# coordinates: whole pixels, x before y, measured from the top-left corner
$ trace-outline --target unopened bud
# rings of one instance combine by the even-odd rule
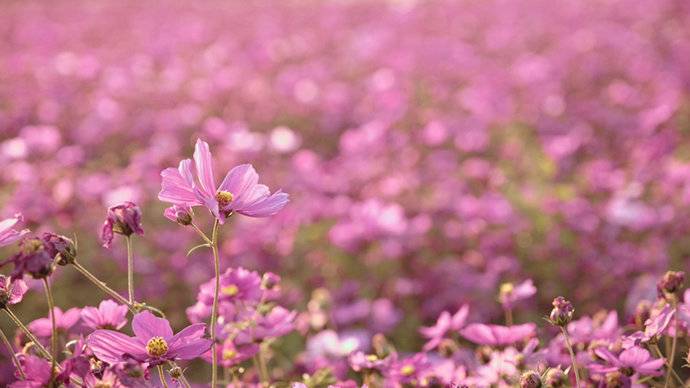
[[[668,302],[678,301],[678,297],[679,297],[682,290],[682,286],[684,282],[684,272],[680,271],[667,271],[662,278],[657,284],[657,289],[659,297],[664,297]]]
[[[183,370],[179,366],[175,366],[168,371],[170,375],[173,379],[178,380],[183,374]]]
[[[559,368],[554,368],[550,369],[546,372],[545,379],[544,383],[547,388],[557,388],[566,386],[567,379],[565,373]]]
[[[560,296],[554,299],[552,303],[553,308],[550,314],[549,319],[551,323],[557,326],[563,327],[572,321],[574,310],[573,304],[564,298],[565,297]]]

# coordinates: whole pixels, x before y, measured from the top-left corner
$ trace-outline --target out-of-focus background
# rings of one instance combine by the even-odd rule
[[[487,320],[501,316],[496,299],[499,283],[533,278],[539,292],[530,309],[516,309],[516,320],[539,320],[556,294],[568,295],[580,313],[593,313],[604,306],[625,313],[641,295],[653,294],[656,276],[669,268],[686,270],[690,246],[690,3],[682,0],[492,1],[278,1],[272,2],[6,1],[0,4],[0,208],[4,217],[21,210],[30,229],[77,236],[82,263],[121,291],[125,288],[125,245],[120,238],[109,251],[100,247],[98,232],[108,206],[133,199],[143,209],[145,236],[135,238],[137,296],[163,308],[178,327],[186,322],[185,309],[194,303],[198,286],[213,275],[208,252],[185,253],[199,241],[193,232],[162,217],[159,171],[190,155],[197,136],[211,143],[217,177],[238,163],[253,163],[268,186],[290,192],[291,202],[278,216],[267,219],[235,218],[223,230],[222,265],[276,272],[283,277],[284,304],[304,311],[315,289],[328,290],[338,329],[385,333],[401,349],[419,348],[418,326],[434,320],[440,311],[471,301],[472,314]],[[59,269],[55,282],[57,303],[64,307],[93,305],[103,297],[73,270]],[[30,293],[17,310],[27,321],[46,314],[41,293]],[[15,248],[4,248],[3,259]]]

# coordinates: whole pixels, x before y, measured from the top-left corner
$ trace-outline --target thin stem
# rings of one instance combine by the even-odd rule
[[[11,359],[17,370],[22,379],[26,379],[26,376],[23,370],[19,361],[16,357],[15,351],[13,346],[4,333],[0,328],[0,337],[7,348]]]
[[[133,261],[133,257],[132,240],[130,236],[126,236],[127,256],[127,263],[128,285],[128,299],[130,304],[133,304],[134,300],[134,283],[133,276],[134,272]]]
[[[220,266],[218,248],[218,235],[219,223],[216,219],[213,226],[211,244],[214,260],[215,281],[214,294],[210,323],[211,327],[211,339],[212,365],[211,388],[216,388],[217,380],[217,370],[216,333],[216,320],[217,316],[220,282]]]
[[[56,319],[55,314],[55,304],[52,292],[48,278],[43,278],[43,282],[44,286],[49,310],[49,314],[51,323],[51,367],[50,378],[51,384],[54,379],[54,375],[56,367],[57,359],[58,336],[57,329]]]
[[[189,383],[184,374],[184,370],[180,368],[181,372],[181,374],[179,378],[178,377],[178,381],[182,383],[182,385],[186,388],[191,388],[191,387]],[[178,367],[178,366],[174,361],[170,361],[168,365],[172,368]]]
[[[666,379],[664,384],[664,388],[668,387],[670,382],[671,372],[674,368],[674,364],[677,342],[677,336],[679,327],[678,326],[678,317],[677,319],[678,311],[674,315],[674,331],[671,349],[669,356],[668,365],[669,372],[667,374]],[[676,304],[674,302],[674,309],[676,308]]]
[[[561,330],[564,336],[567,348],[570,354],[572,366],[576,381],[576,388],[580,388],[580,380],[577,366],[576,361],[576,357],[572,347],[570,339],[567,330],[564,326],[561,326]]]
[[[212,240],[208,238],[208,237],[195,223],[191,223],[192,226],[202,239],[203,240],[208,244],[210,245],[212,244]]]
[[[52,360],[50,353],[45,348],[38,340],[35,336],[19,319],[8,307],[5,307],[5,311],[10,318],[14,323],[27,337],[30,341],[34,343],[34,344],[41,354],[48,360]]]
[[[267,387],[270,382],[270,378],[267,367],[266,360],[264,356],[264,352],[262,348],[260,346],[258,356],[260,372],[263,384],[264,383]]]
[[[159,373],[159,377],[162,384],[165,388],[168,388],[168,384],[165,377],[162,365],[158,365],[157,368]]]
[[[512,309],[510,308],[506,308],[505,311],[505,317],[506,325],[508,326],[512,326],[513,324],[513,316]]]
[[[74,262],[73,265],[76,269],[90,281],[99,288],[107,294],[108,294],[115,299],[121,304],[127,305],[132,312],[135,313],[134,305],[121,295],[117,292],[107,286],[107,284],[99,279],[80,264],[78,262]]]
[[[253,363],[259,377],[261,384],[261,386],[267,386],[267,377],[264,373],[264,369],[262,357],[261,356],[259,351],[253,358]]]
[[[667,368],[681,386],[684,386],[684,383],[680,377],[676,372],[674,369],[669,366],[669,360],[664,356],[659,347],[656,343],[652,345],[652,347],[656,352],[658,356],[664,360],[667,367]]]

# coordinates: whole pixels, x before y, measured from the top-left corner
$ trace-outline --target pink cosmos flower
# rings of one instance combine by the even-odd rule
[[[430,327],[423,327],[419,330],[421,334],[429,340],[423,347],[423,351],[429,351],[437,347],[445,336],[450,331],[459,331],[464,325],[469,312],[469,305],[463,305],[452,317],[449,312],[443,311],[439,317],[435,325]]]
[[[22,215],[18,213],[14,217],[6,219],[0,222],[0,247],[9,245],[13,243],[21,238],[30,231],[26,229],[19,231],[15,230],[14,227],[19,222],[23,221]]]
[[[24,281],[20,279],[12,280],[11,278],[4,275],[0,275],[0,308],[9,305],[13,305],[18,303],[22,300],[24,295],[27,291],[28,287]]]
[[[526,299],[536,294],[537,290],[531,279],[528,279],[523,282],[515,286],[509,282],[501,286],[499,297],[500,302],[504,308],[512,308],[518,301]]]
[[[478,344],[495,346],[500,345],[506,345],[514,343],[524,339],[536,336],[536,325],[532,323],[510,326],[506,326],[474,323],[469,325],[459,332],[466,339]]]
[[[80,319],[81,311],[79,308],[72,308],[63,312],[59,307],[55,307],[54,312],[57,329],[62,331],[67,332],[78,323]],[[29,323],[28,328],[37,336],[46,338],[51,336],[52,330],[51,320],[48,316],[47,318],[40,318]]]
[[[100,302],[98,308],[94,307],[84,307],[81,311],[81,317],[84,324],[88,327],[95,329],[110,329],[119,330],[128,322],[126,317],[128,309],[126,305],[120,305],[111,300],[105,300]]]
[[[663,373],[659,370],[665,363],[664,358],[652,359],[648,350],[635,346],[622,351],[617,357],[605,348],[600,348],[594,351],[596,354],[608,363],[612,367],[595,368],[597,371],[605,373],[617,370],[628,372],[623,374],[637,373],[643,375],[659,376]]]
[[[182,160],[177,168],[167,168],[161,172],[162,180],[162,188],[158,196],[161,201],[168,202],[183,208],[198,206],[206,206],[221,224],[228,216],[235,212],[252,217],[267,217],[275,214],[283,208],[288,202],[288,194],[280,191],[271,194],[267,186],[258,183],[258,175],[251,164],[245,164],[235,167],[229,171],[219,186],[216,185],[212,163],[212,157],[207,143],[198,139],[195,146],[194,159],[194,172],[192,168],[192,160],[188,159]],[[168,210],[170,215],[178,211]]]
[[[101,234],[102,243],[105,248],[109,248],[112,242],[115,233],[127,236],[134,234],[143,235],[144,231],[142,227],[142,213],[138,205],[132,202],[127,201],[115,206],[110,207],[107,212],[107,216],[102,227]]]
[[[165,319],[156,317],[148,310],[135,315],[132,321],[132,330],[136,336],[130,337],[117,331],[107,330],[97,330],[87,337],[87,343],[95,355],[101,360],[111,364],[122,362],[132,358],[140,362],[145,362],[152,366],[174,360],[187,360],[196,358],[208,351],[212,342],[203,338],[206,325],[201,323],[190,325],[174,335],[169,322]]]

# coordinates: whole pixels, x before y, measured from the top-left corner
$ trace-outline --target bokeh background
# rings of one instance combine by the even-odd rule
[[[419,349],[418,326],[432,322],[440,312],[470,301],[475,318],[501,320],[497,294],[500,283],[532,278],[539,290],[537,298],[515,312],[517,321],[540,321],[554,295],[568,295],[580,315],[608,307],[624,314],[641,295],[653,294],[655,277],[667,269],[688,270],[690,207],[690,2],[679,0],[302,1],[84,2],[3,1],[0,5],[0,208],[4,217],[22,211],[31,230],[77,235],[82,263],[121,291],[126,287],[124,242],[117,240],[110,251],[100,247],[97,235],[107,207],[123,200],[135,200],[144,210],[145,237],[135,239],[137,296],[164,309],[178,327],[186,322],[185,309],[193,304],[198,286],[213,275],[208,252],[185,253],[199,241],[193,232],[163,218],[159,171],[190,155],[197,136],[211,143],[218,177],[235,164],[253,162],[265,184],[291,193],[291,203],[278,216],[261,220],[237,217],[223,229],[222,265],[276,272],[284,278],[284,304],[304,312],[313,296],[331,298],[336,329],[368,335],[383,331],[401,350]],[[73,271],[64,268],[55,276],[56,299],[62,307],[95,305],[103,296]],[[43,296],[32,292],[18,310],[25,321],[45,315]],[[304,341],[298,336],[284,342],[286,354],[300,354]]]

